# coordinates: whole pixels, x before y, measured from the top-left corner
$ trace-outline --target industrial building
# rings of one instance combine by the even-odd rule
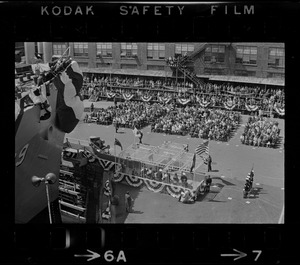
[[[285,71],[285,50],[284,43],[258,43],[254,42],[232,43],[145,43],[85,42],[28,42],[22,43],[18,42],[16,45],[16,53],[23,55],[23,61],[27,64],[31,64],[36,62],[36,53],[40,54],[45,62],[50,60],[53,55],[62,55],[65,50],[70,46],[70,54],[79,64],[83,71],[88,70],[90,72],[94,70],[99,73],[103,72],[107,73],[122,69],[125,75],[128,68],[131,73],[147,72],[147,70],[161,72],[161,76],[169,76],[172,70],[166,63],[166,59],[180,55],[188,55],[190,59],[186,64],[198,77],[217,76],[222,79],[222,76],[241,77],[249,77],[255,79],[277,79],[281,85],[284,83]]]

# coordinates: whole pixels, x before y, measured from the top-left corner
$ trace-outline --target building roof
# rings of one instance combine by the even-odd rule
[[[203,78],[208,78],[208,80],[214,81],[233,82],[243,83],[254,84],[268,85],[285,86],[285,79],[275,78],[264,78],[254,77],[240,76],[236,76],[216,75],[197,75],[198,77]]]
[[[205,78],[212,81],[234,82],[238,83],[257,84],[266,85],[285,86],[285,79],[277,78],[261,78],[257,77],[237,76],[215,75],[196,75],[200,78]],[[149,70],[127,69],[122,69],[100,68],[81,68],[82,72],[87,73],[113,74],[124,75],[146,76],[159,77],[172,77],[172,72],[155,70]]]
[[[87,73],[92,73],[111,74],[130,75],[140,76],[144,76],[163,77],[172,77],[172,72],[155,70],[148,70],[128,69],[121,69],[101,68],[81,68],[82,72]]]

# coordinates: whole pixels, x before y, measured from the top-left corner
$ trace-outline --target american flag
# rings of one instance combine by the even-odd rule
[[[200,156],[204,153],[208,155],[209,153],[209,140],[207,140],[207,141],[199,145],[195,150],[196,154]]]

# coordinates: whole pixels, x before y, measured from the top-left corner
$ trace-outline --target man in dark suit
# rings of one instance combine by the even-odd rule
[[[131,211],[132,204],[133,200],[130,195],[129,191],[127,191],[125,195],[125,208],[126,212],[130,213]]]
[[[143,134],[141,130],[139,130],[139,143],[142,144],[142,140]]]
[[[209,155],[207,159],[208,171],[208,172],[212,171],[212,165],[211,167],[212,163],[212,159],[210,155]]]
[[[210,176],[211,175],[208,175],[205,180],[205,187],[204,191],[207,192],[211,191],[210,190],[210,188],[212,181],[212,180]]]

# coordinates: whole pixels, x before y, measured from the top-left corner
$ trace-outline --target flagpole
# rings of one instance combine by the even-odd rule
[[[114,154],[115,160],[114,158],[115,162],[115,168],[114,173],[116,173],[116,129],[115,127],[114,134],[114,144],[113,142],[114,146]]]
[[[195,182],[195,169],[194,167],[193,174],[193,182]]]

